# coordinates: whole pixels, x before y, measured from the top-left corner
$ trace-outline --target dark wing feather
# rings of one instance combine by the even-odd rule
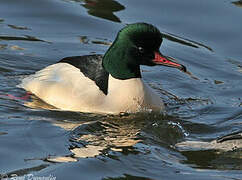
[[[64,58],[57,63],[67,63],[72,65],[79,69],[85,76],[94,81],[99,88],[101,90],[102,90],[105,95],[107,95],[108,91],[108,79],[109,73],[103,68],[102,64],[102,60],[103,56],[101,55],[88,55],[84,56],[78,56],[68,57]]]

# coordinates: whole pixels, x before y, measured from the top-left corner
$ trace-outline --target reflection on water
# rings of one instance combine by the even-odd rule
[[[106,154],[110,151],[124,152],[130,151],[130,152],[134,151],[133,148],[134,145],[142,141],[142,139],[138,136],[141,130],[141,124],[138,123],[133,119],[129,117],[133,115],[129,115],[126,117],[108,117],[104,116],[97,121],[77,122],[56,122],[55,125],[65,129],[71,132],[70,142],[73,143],[69,149],[72,156],[68,155],[65,157],[48,157],[46,161],[55,162],[66,162],[75,161],[75,158],[79,158],[94,157],[102,154]],[[88,113],[86,116],[89,117]]]
[[[18,36],[5,36],[1,35],[0,38],[0,40],[11,41],[18,41],[16,40],[23,41],[33,41],[48,42],[37,38],[33,36],[30,36],[26,35],[22,37]]]
[[[189,164],[194,167],[197,167],[203,169],[209,168],[213,169],[217,169],[228,170],[228,169],[235,170],[241,170],[242,168],[242,157],[241,150],[237,150],[225,152],[222,152],[218,153],[217,151],[213,150],[206,150],[202,151],[188,151],[180,152],[188,159],[182,162]]]
[[[125,9],[125,7],[118,2],[114,0],[72,0],[78,2],[83,2],[82,5],[84,7],[88,10],[87,13],[93,16],[98,17],[112,21],[117,22],[121,22],[121,21],[114,13]]]
[[[123,114],[116,116],[109,116],[81,113],[81,122],[79,119],[78,113],[76,113],[77,117],[76,122],[71,111],[70,114],[72,121],[57,121],[53,122],[54,125],[62,128],[71,133],[70,134],[69,140],[71,144],[69,148],[69,153],[63,156],[56,155],[47,157],[41,159],[50,162],[76,162],[79,158],[94,157],[99,155],[103,155],[113,159],[119,158],[112,153],[117,152],[124,154],[136,154],[140,152],[140,150],[135,148],[137,143],[147,144],[145,143],[153,144],[157,144],[169,147],[176,142],[186,136],[186,132],[175,118],[156,113]],[[38,99],[35,103],[34,107],[48,108],[48,105]],[[67,116],[67,112],[63,111],[56,111],[56,118],[63,115]],[[65,119],[70,119],[67,117],[62,117]]]
[[[177,160],[190,165],[201,168],[230,169],[241,169],[242,158],[241,153],[242,144],[241,137],[241,132],[222,137],[224,142],[221,142],[214,140],[210,142],[188,141],[177,143],[185,138],[188,134],[184,128],[180,123],[179,120],[174,117],[158,114],[140,113],[142,114],[127,114],[123,116],[101,116],[97,117],[93,114],[82,114],[82,117],[86,117],[87,121],[74,121],[70,122],[58,121],[54,123],[56,125],[70,132],[70,136],[69,140],[71,144],[69,148],[70,152],[64,156],[49,156],[43,160],[50,162],[74,162],[78,161],[82,158],[101,156],[108,157],[117,161],[120,157],[119,153],[126,155],[131,154],[149,154],[151,153],[149,149],[145,149],[137,148],[137,144],[143,145],[148,144],[149,146],[158,145],[155,149],[159,150],[159,146],[165,147],[174,151],[179,150],[186,160],[183,159]],[[160,156],[162,156],[166,156],[166,152],[161,152]],[[240,139],[236,140],[236,139],[238,135]]]
[[[187,39],[181,38],[183,37],[179,37],[173,34],[167,33],[162,33],[163,37],[171,41],[184,45],[191,47],[196,48],[202,47],[205,48],[210,51],[212,51],[214,50],[210,47],[201,43]]]
[[[14,29],[23,30],[32,30],[30,28],[23,26],[18,26],[10,24],[8,24],[9,27]]]
[[[80,36],[80,42],[84,44],[91,44],[89,43],[94,44],[96,44],[110,46],[112,43],[106,39],[98,38],[94,38],[96,39],[86,36]]]
[[[242,74],[242,65],[240,61],[232,59],[228,59],[228,63],[229,62],[234,65],[238,68],[238,72],[241,72]]]
[[[109,117],[107,121],[99,121],[79,123],[55,123],[55,125],[59,126],[67,130],[71,131],[71,135],[70,142],[73,144],[69,147],[70,153],[65,156],[61,156],[48,157],[46,160],[50,162],[73,162],[78,160],[75,158],[82,158],[93,157],[104,154],[105,154],[107,157],[110,151],[122,152],[133,151],[133,146],[137,143],[143,141],[137,136],[141,130],[139,128],[135,127],[131,124],[129,124],[128,119],[124,119],[120,118],[118,122],[114,119],[112,121]]]
[[[231,151],[239,149],[242,149],[242,137],[239,138],[241,139],[228,140],[230,141],[223,142],[219,142],[216,140],[211,141],[211,142],[193,141],[187,141],[179,143],[176,144],[176,147],[180,150],[214,150],[227,151]]]
[[[206,168],[208,167],[216,169],[234,169],[241,170],[242,168],[242,132],[240,131],[238,132],[232,133],[221,137],[217,139],[210,142],[198,141],[186,141],[178,143],[174,146],[188,159],[182,162],[189,164],[190,164],[196,167],[202,168]]]
[[[234,4],[239,7],[242,7],[242,1],[240,0],[239,1],[231,2]]]
[[[0,44],[0,50],[3,50],[7,48],[9,46],[6,44]]]

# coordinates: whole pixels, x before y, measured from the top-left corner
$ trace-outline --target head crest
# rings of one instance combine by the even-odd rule
[[[154,42],[158,46],[161,44],[162,40],[162,35],[159,30],[154,26],[150,24],[144,23],[135,23],[133,24],[129,24],[119,31],[118,36],[117,38],[120,40],[130,40],[136,44],[141,44],[145,42],[150,45],[154,44]]]

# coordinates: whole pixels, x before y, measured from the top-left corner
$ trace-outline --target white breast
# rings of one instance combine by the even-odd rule
[[[79,111],[83,112],[106,113],[116,114],[122,112],[135,112],[147,109],[160,110],[163,108],[163,104],[159,97],[147,86],[143,82],[140,78],[135,78],[127,80],[120,80],[113,78],[110,74],[109,79],[108,95],[106,96],[93,81],[83,75],[78,68],[66,63],[58,63],[47,67],[26,78],[22,82],[21,87],[31,92],[49,104],[63,110]]]
[[[144,111],[148,109],[155,110],[160,110],[164,108],[164,106],[159,96],[149,87],[139,78],[134,78],[126,80],[120,80],[113,78],[110,74],[109,79],[109,91],[106,99],[106,103],[114,112],[116,108],[117,109],[121,112],[131,112]],[[114,106],[110,105],[112,104],[116,106]]]

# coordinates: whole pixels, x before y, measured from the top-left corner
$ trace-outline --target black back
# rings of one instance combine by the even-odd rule
[[[101,55],[87,55],[83,56],[78,56],[68,57],[64,58],[57,63],[67,63],[72,65],[79,69],[85,76],[94,81],[101,91],[103,91],[103,92],[106,96],[108,92],[108,79],[109,73],[103,68],[102,64],[102,60],[103,56]]]

